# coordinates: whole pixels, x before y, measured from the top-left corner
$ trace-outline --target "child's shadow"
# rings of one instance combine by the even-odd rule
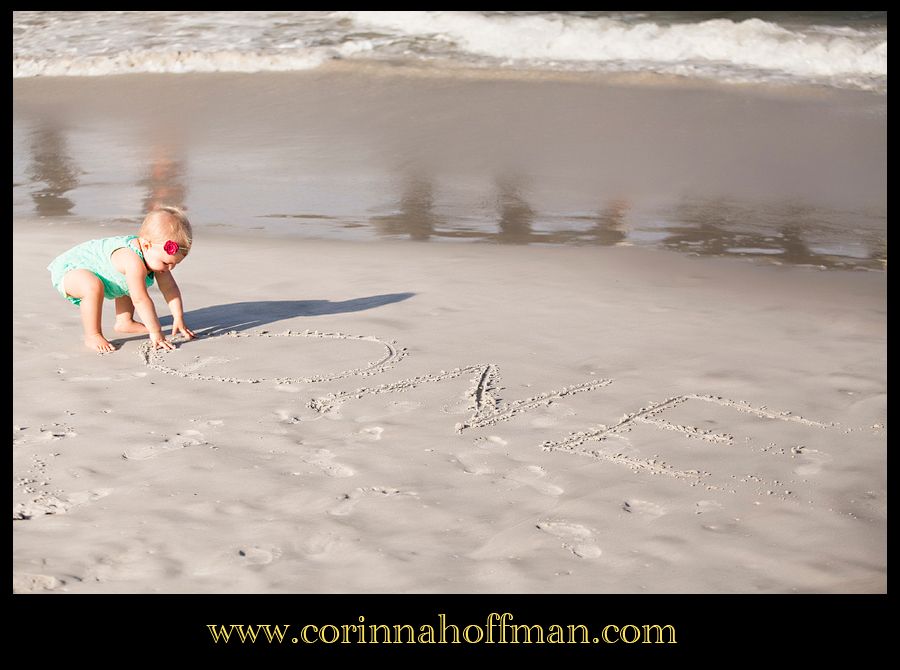
[[[210,336],[232,331],[242,331],[279,321],[300,317],[327,315],[366,310],[405,300],[415,295],[413,292],[378,295],[342,301],[312,300],[254,301],[211,306],[185,312],[184,318],[186,325],[199,336]],[[161,326],[171,326],[172,322],[171,314],[160,318]]]

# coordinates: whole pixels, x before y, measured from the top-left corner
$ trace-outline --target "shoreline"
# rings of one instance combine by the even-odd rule
[[[159,202],[184,203],[201,226],[225,225],[339,239],[396,238],[415,240],[472,239],[494,243],[665,247],[705,255],[750,255],[791,264],[883,268],[886,261],[886,102],[865,94],[840,94],[823,97],[775,96],[752,91],[621,86],[588,81],[474,80],[444,75],[421,79],[381,67],[379,74],[338,66],[324,71],[246,75],[131,75],[73,80],[14,81],[13,134],[14,155],[13,212],[15,218],[72,216],[99,221],[127,219]]]
[[[749,253],[708,253],[703,250],[686,250],[671,246],[647,246],[619,241],[614,244],[566,243],[544,242],[539,238],[529,243],[514,243],[494,241],[482,234],[432,235],[428,239],[394,236],[360,236],[336,238],[331,233],[299,232],[286,226],[270,226],[262,225],[251,227],[219,223],[198,226],[200,233],[218,238],[237,240],[256,237],[273,244],[287,244],[326,243],[399,247],[410,246],[412,254],[420,245],[433,244],[464,247],[484,245],[489,248],[576,249],[588,250],[595,249],[605,254],[622,251],[635,254],[642,259],[653,258],[658,255],[717,262],[738,267],[747,266],[772,269],[789,268],[810,272],[886,274],[887,270],[887,258],[878,258],[876,262],[855,265],[844,259],[811,256],[808,262],[784,261],[778,256]],[[122,234],[130,234],[139,227],[139,217],[120,217],[97,221],[89,217],[71,216],[62,217],[43,216],[39,217],[15,217],[13,230],[28,230],[28,227],[69,229],[72,240],[84,240]]]
[[[724,80],[707,77],[643,71],[610,71],[540,68],[529,66],[479,66],[456,61],[436,59],[428,64],[387,59],[381,60],[356,60],[344,58],[336,58],[307,69],[284,70],[184,72],[122,72],[86,75],[42,75],[14,76],[14,81],[46,81],[58,84],[68,81],[81,81],[95,79],[146,77],[285,77],[316,75],[329,76],[335,74],[358,75],[388,79],[399,78],[536,82],[557,82],[627,88],[636,87],[658,88],[664,90],[687,90],[733,92],[739,95],[748,93],[787,99],[801,97],[819,98],[865,96],[881,99],[886,96],[886,91],[862,88],[841,87],[820,83]]]

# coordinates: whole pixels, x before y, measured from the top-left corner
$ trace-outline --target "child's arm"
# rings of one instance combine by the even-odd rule
[[[149,331],[149,335],[153,348],[175,349],[173,345],[163,335],[154,304],[147,291],[145,281],[147,274],[147,270],[142,259],[130,250],[123,248],[113,253],[112,258],[114,266],[125,275],[131,299],[142,321]]]
[[[188,339],[192,339],[197,336],[191,330],[186,327],[183,317],[183,308],[181,294],[180,290],[171,272],[156,272],[155,276],[160,289],[168,305],[173,318],[173,324],[171,333],[173,337],[180,332]]]

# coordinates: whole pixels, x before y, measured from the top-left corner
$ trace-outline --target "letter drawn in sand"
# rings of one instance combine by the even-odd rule
[[[720,396],[688,393],[668,398],[623,415],[616,423],[572,433],[567,438],[542,442],[542,450],[577,454],[626,466],[633,471],[694,480],[694,485],[712,474],[698,469],[679,470],[657,457],[647,458],[627,454],[609,447],[589,448],[587,442],[601,442],[628,432],[637,424],[645,424],[717,445],[729,446],[735,442],[732,434],[669,421],[661,415],[688,401],[701,401],[765,419],[799,423],[810,427],[829,428],[838,424],[812,421],[788,412],[777,412]],[[505,402],[500,397],[500,368],[494,363],[480,363],[422,375],[384,384],[331,393],[308,401],[307,406],[321,416],[335,412],[342,404],[368,396],[413,391],[422,385],[449,381],[468,374],[471,385],[466,393],[468,417],[454,426],[456,432],[493,426],[564,397],[601,388],[612,383],[612,379],[596,379],[545,392],[528,398]],[[171,368],[162,364],[163,354],[150,348],[149,343],[143,344],[139,352],[145,365],[159,371],[189,379],[207,381],[211,380],[236,384],[264,382],[307,384],[359,376],[371,376],[390,369],[407,355],[407,349],[394,342],[371,336],[357,336],[340,333],[321,333],[317,331],[288,332],[271,334],[266,331],[243,333],[232,332],[224,335],[237,338],[256,337],[305,337],[374,342],[385,348],[382,357],[361,368],[307,377],[264,379],[241,379],[202,375],[191,367]],[[755,482],[762,483],[759,477],[747,476]]]
[[[658,458],[648,459],[638,458],[614,451],[588,447],[584,444],[589,441],[604,442],[609,438],[629,431],[637,423],[653,425],[659,429],[678,432],[687,437],[699,439],[716,444],[732,445],[735,437],[728,433],[718,433],[693,426],[676,424],[658,416],[662,413],[690,400],[697,400],[718,405],[763,418],[798,423],[809,426],[826,429],[837,425],[814,421],[786,412],[773,412],[763,407],[755,407],[746,402],[730,400],[719,396],[695,394],[684,394],[651,404],[634,412],[625,414],[612,426],[601,425],[594,429],[573,433],[569,437],[555,441],[545,441],[541,446],[543,450],[577,454],[626,466],[633,470],[666,475],[681,479],[693,478],[697,480],[707,477],[712,473],[699,470],[678,470]]]
[[[145,365],[160,372],[193,380],[210,381],[238,384],[254,384],[264,382],[273,382],[277,384],[305,384],[330,381],[352,376],[368,376],[380,373],[392,367],[407,355],[407,350],[393,341],[386,341],[373,336],[358,336],[341,333],[332,333],[307,330],[303,332],[286,331],[282,333],[271,333],[265,330],[246,333],[232,331],[218,337],[246,338],[251,337],[295,337],[374,342],[384,347],[384,353],[380,359],[370,362],[366,367],[305,377],[281,377],[272,379],[256,378],[243,379],[200,374],[188,368],[179,370],[163,365],[163,352],[152,348],[149,342],[142,344],[138,352]]]
[[[320,413],[328,413],[343,403],[369,395],[409,391],[424,383],[435,383],[457,378],[466,373],[474,375],[470,380],[473,385],[468,392],[469,409],[472,413],[466,421],[457,424],[455,428],[458,433],[470,428],[481,428],[512,419],[521,414],[535,408],[548,405],[559,398],[597,389],[612,383],[610,379],[598,379],[553,390],[528,398],[503,404],[496,395],[499,388],[500,372],[496,364],[476,364],[436,374],[428,374],[383,385],[330,394],[310,401],[307,406]]]

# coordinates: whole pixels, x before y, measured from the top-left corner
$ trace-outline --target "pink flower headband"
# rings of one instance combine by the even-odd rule
[[[171,240],[168,240],[164,243],[163,248],[166,254],[174,256],[179,250],[179,245],[175,242]]]

